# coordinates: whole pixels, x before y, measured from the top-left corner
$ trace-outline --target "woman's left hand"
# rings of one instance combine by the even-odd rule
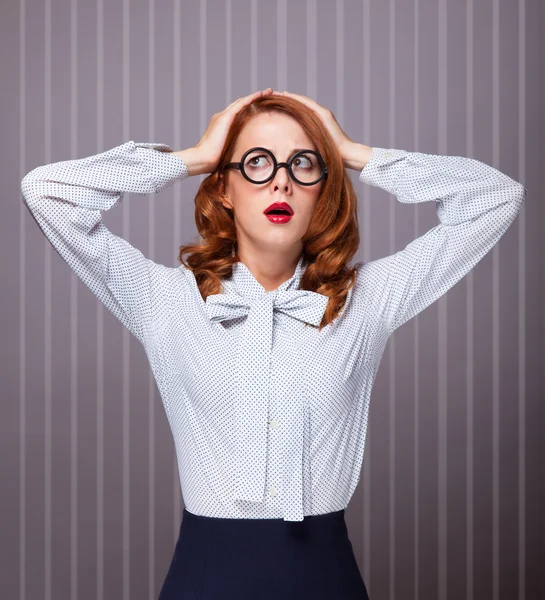
[[[355,143],[347,135],[340,126],[331,110],[323,107],[309,97],[289,92],[279,92],[273,90],[272,95],[279,95],[292,98],[301,102],[317,113],[336,144],[343,159],[345,166],[349,166],[348,164],[354,152]]]

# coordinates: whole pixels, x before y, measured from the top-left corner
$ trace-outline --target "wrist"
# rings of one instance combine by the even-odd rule
[[[184,150],[173,152],[173,154],[181,158],[186,165],[190,176],[199,175],[211,172],[210,166],[204,158],[199,149],[195,147],[192,147]]]
[[[346,168],[354,169],[360,171],[364,169],[371,157],[373,151],[372,147],[362,144],[354,142],[351,142],[345,149],[343,153],[343,160]]]

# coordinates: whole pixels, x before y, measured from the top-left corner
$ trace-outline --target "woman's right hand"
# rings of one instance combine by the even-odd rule
[[[211,173],[215,170],[220,158],[228,132],[235,117],[242,108],[256,99],[264,95],[273,93],[272,87],[265,90],[260,90],[254,93],[236,100],[229,105],[222,111],[213,115],[201,139],[194,148],[200,156],[202,161],[205,165],[206,173]]]

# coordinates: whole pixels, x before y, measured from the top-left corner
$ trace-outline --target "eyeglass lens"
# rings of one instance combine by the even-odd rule
[[[294,178],[298,181],[306,184],[310,184],[318,181],[323,173],[323,167],[317,156],[311,153],[297,153],[290,161]],[[253,182],[258,183],[265,182],[272,174],[274,167],[274,163],[272,155],[263,150],[256,150],[246,156],[243,167],[246,174]]]

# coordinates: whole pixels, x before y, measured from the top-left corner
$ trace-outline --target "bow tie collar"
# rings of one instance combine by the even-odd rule
[[[233,266],[233,278],[224,282],[228,293],[209,295],[206,299],[205,307],[210,320],[221,321],[246,316],[240,335],[237,352],[237,432],[235,490],[236,499],[263,503],[266,483],[266,454],[270,391],[269,380],[272,343],[273,314],[275,310],[316,326],[320,324],[328,302],[328,296],[307,290],[297,289],[306,266],[301,255],[293,276],[275,290],[268,293],[241,261]],[[283,488],[284,520],[303,521],[302,470],[304,424],[304,400],[301,393],[294,393],[291,409],[293,414],[288,424],[290,430],[285,433]]]

